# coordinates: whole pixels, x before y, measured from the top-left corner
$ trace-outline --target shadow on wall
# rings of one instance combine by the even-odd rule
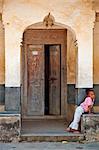
[[[5,103],[5,85],[0,85],[0,105],[4,105]]]
[[[68,104],[72,104],[79,105],[84,99],[86,95],[85,91],[87,90],[83,88],[79,89],[77,89],[75,88],[75,84],[68,84],[67,87],[67,100]],[[95,92],[96,98],[94,106],[95,104],[95,106],[99,106],[99,85],[97,84],[98,85],[94,84],[93,88]]]

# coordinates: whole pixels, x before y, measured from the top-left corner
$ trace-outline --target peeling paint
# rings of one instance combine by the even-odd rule
[[[3,22],[5,26],[5,46],[6,56],[5,54],[6,62],[5,66],[6,70],[5,75],[5,80],[6,86],[20,86],[20,45],[22,41],[22,38],[24,30],[29,26],[33,24],[38,22],[42,22],[44,17],[50,12],[55,18],[56,22],[63,24],[65,26],[69,26],[75,33],[78,45],[78,71],[76,74],[76,83],[77,87],[91,87],[93,83],[93,65],[92,61],[93,53],[92,54],[93,48],[93,33],[92,29],[94,24],[95,17],[95,13],[92,9],[92,2],[88,1],[80,0],[55,0],[50,2],[50,4],[48,0],[27,0],[29,1],[23,0],[19,0],[15,1],[9,0],[5,0],[3,10]],[[86,67],[83,68],[83,65],[87,63]],[[85,61],[82,60],[84,59]]]

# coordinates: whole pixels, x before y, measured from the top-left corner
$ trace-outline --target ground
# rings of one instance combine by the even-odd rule
[[[66,141],[66,143],[58,142],[40,142],[42,143],[36,142],[35,143],[33,142],[29,143],[0,143],[0,150],[23,150],[21,149],[26,150],[82,150],[80,149],[85,150],[99,150],[99,142],[89,143],[85,144],[81,144],[76,142],[70,143],[72,142],[67,143]]]

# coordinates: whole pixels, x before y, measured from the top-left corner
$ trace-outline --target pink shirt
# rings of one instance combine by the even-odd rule
[[[88,106],[93,106],[94,102],[94,100],[92,101],[93,100],[89,97],[85,98],[84,103],[83,101],[80,105],[84,110],[86,113],[88,109]]]

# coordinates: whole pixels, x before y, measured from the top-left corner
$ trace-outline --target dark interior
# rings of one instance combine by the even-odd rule
[[[45,111],[45,115],[53,115],[49,113],[49,108],[50,110],[49,105],[49,100],[50,102],[49,96],[50,88],[49,90],[50,84],[49,80],[50,82],[50,46],[56,46],[54,45],[44,45],[44,49],[45,63],[45,109],[44,107]],[[61,104],[60,106],[60,111],[61,109]],[[61,74],[60,72],[60,76],[61,78]],[[60,90],[61,92],[61,88],[60,86]],[[61,65],[61,60],[60,63]]]
[[[44,49],[45,47],[45,115],[48,115],[49,113],[49,56],[50,58],[49,53],[50,55],[49,50],[49,45],[45,45]]]

